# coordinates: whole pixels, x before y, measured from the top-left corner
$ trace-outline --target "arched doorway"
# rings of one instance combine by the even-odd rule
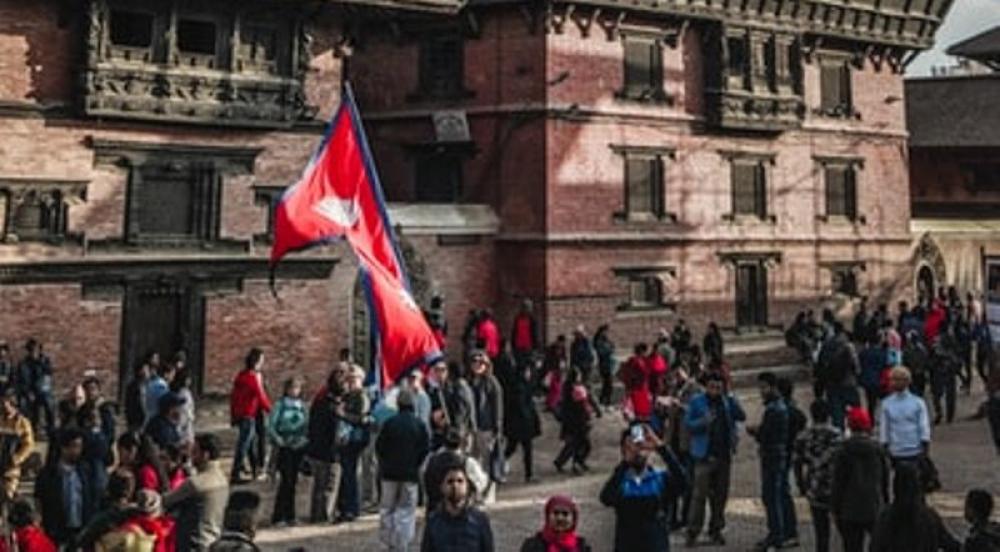
[[[934,273],[932,269],[928,265],[924,265],[919,268],[917,275],[916,287],[918,300],[921,304],[926,300],[934,296],[936,285]]]

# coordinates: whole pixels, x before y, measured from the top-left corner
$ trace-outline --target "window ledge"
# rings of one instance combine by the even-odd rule
[[[667,304],[643,306],[624,304],[617,306],[616,318],[633,318],[659,316],[670,316],[677,313],[676,303],[665,303]]]
[[[722,216],[722,220],[735,225],[767,225],[774,226],[777,222],[777,216],[773,214],[769,214],[762,217],[751,214],[742,214],[728,213],[723,215]]]
[[[852,218],[842,215],[829,215],[821,214],[816,217],[819,222],[826,224],[838,226],[847,226],[854,227],[867,225],[867,220],[865,216],[861,215]]]
[[[831,109],[827,109],[817,108],[812,111],[813,115],[824,118],[831,119],[853,120],[862,121],[862,116],[860,112],[852,108],[847,110],[841,108]]]
[[[643,90],[619,90],[615,92],[614,96],[617,100],[626,102],[659,105],[673,106],[675,102],[674,96],[667,93],[662,89],[647,89]]]
[[[77,233],[71,233],[56,235],[19,235],[15,230],[0,238],[0,244],[36,243],[53,246],[60,246],[68,244],[74,244],[78,245],[84,243],[84,238],[83,234]]]
[[[464,88],[453,92],[438,94],[431,93],[427,91],[419,90],[412,92],[406,96],[406,101],[410,103],[448,102],[457,102],[474,98],[476,95],[474,91]]]
[[[672,225],[678,223],[678,217],[676,213],[669,212],[657,215],[652,213],[634,214],[620,211],[613,214],[612,219],[615,224],[652,226],[655,225]]]

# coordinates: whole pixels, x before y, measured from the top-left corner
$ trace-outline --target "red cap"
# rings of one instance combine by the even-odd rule
[[[861,407],[848,407],[847,412],[847,423],[849,428],[853,431],[871,431],[873,425],[870,415],[866,409]]]

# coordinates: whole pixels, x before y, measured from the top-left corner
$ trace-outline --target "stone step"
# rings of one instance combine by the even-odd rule
[[[767,372],[773,373],[779,377],[786,377],[796,382],[808,381],[810,378],[810,369],[806,366],[802,364],[785,364],[781,365],[764,366],[731,371],[731,375],[733,387],[737,389],[743,389],[757,386],[757,377],[761,374]]]

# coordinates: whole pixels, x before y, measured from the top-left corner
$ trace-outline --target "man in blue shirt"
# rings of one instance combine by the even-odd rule
[[[909,370],[903,367],[896,367],[889,373],[893,393],[883,400],[879,420],[879,440],[887,449],[894,465],[901,461],[916,462],[929,451],[931,435],[928,411],[924,400],[911,393],[909,389],[911,378]]]
[[[614,552],[670,552],[669,531],[670,508],[676,497],[683,493],[687,485],[687,477],[683,468],[675,457],[648,426],[637,425],[621,434],[622,460],[602,489],[600,496],[601,504],[615,509],[615,519]],[[649,466],[649,456],[654,449],[667,464],[667,471]]]
[[[692,397],[683,421],[691,436],[690,453],[694,464],[692,477],[693,491],[687,526],[687,545],[695,545],[704,522],[705,501],[709,502],[711,513],[708,530],[710,541],[717,545],[726,545],[722,532],[725,526],[725,510],[730,485],[731,461],[736,449],[738,438],[736,423],[745,421],[746,416],[735,396],[724,394],[724,379],[719,372],[709,372],[705,377],[705,392]]]
[[[35,495],[41,507],[42,521],[46,533],[58,544],[63,545],[71,541],[84,525],[84,513],[87,509],[86,498],[88,494],[85,488],[89,481],[83,476],[80,460],[83,450],[83,434],[78,430],[70,428],[59,431],[58,452],[58,460],[50,463],[40,471],[36,480]]]

